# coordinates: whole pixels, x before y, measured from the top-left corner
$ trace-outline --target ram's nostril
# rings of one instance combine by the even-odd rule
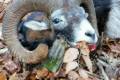
[[[95,33],[87,32],[85,34],[86,36],[94,38],[95,37]]]

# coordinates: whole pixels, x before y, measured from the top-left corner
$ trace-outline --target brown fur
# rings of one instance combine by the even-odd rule
[[[50,30],[38,31],[29,30],[27,33],[27,41],[33,41],[37,40],[37,41],[41,39],[48,39],[46,38],[50,39],[51,35],[51,31]]]

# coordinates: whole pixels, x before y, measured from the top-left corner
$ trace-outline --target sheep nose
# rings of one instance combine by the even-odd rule
[[[85,34],[86,36],[91,38],[94,39],[95,39],[95,33],[90,32],[86,32]]]

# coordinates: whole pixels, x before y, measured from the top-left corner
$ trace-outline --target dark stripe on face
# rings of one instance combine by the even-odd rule
[[[73,42],[74,40],[73,29],[69,26],[65,27],[64,29],[60,30],[55,30],[56,35],[64,36],[68,41]]]

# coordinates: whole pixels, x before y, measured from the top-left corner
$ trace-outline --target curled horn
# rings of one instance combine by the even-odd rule
[[[51,6],[47,4],[51,0],[13,0],[13,3],[10,4],[6,11],[3,21],[3,31],[2,29],[3,36],[5,41],[8,46],[9,50],[14,54],[14,56],[23,62],[28,63],[37,63],[44,59],[45,57],[46,59],[48,49],[47,45],[42,44],[38,45],[38,46],[35,50],[31,51],[28,50],[23,47],[20,42],[18,38],[18,36],[17,27],[20,21],[23,17],[24,16],[28,13],[32,11],[43,11],[47,13],[49,15],[50,12],[49,8],[51,8]]]

